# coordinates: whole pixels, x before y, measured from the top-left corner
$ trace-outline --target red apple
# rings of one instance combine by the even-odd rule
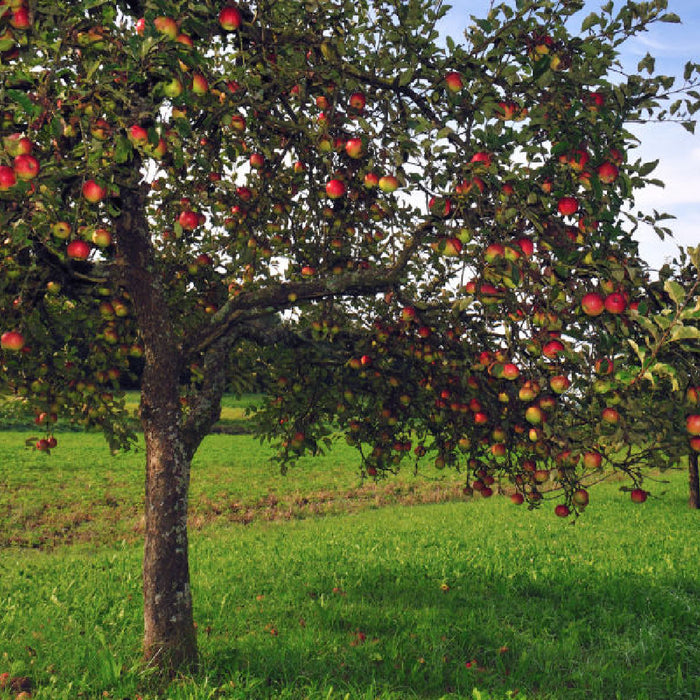
[[[39,172],[40,168],[38,160],[34,157],[28,154],[20,154],[14,158],[13,165],[13,169],[16,176],[18,178],[26,181],[35,178]]]
[[[8,154],[13,157],[24,154],[30,154],[33,147],[33,144],[31,140],[20,133],[15,133],[8,136],[3,137],[3,144]]]
[[[187,231],[191,231],[195,229],[199,224],[199,215],[191,210],[185,210],[180,213],[178,218],[178,222],[181,226],[183,230]]]
[[[431,247],[437,252],[446,257],[454,257],[460,255],[462,249],[462,245],[458,238],[449,237],[451,238],[444,238],[431,244]]]
[[[82,240],[74,240],[69,243],[66,249],[66,253],[69,258],[77,260],[86,260],[90,253],[90,245],[86,242]]]
[[[361,92],[355,92],[350,95],[349,102],[350,107],[356,111],[361,112],[364,108],[366,104],[366,99],[365,95]]]
[[[7,331],[0,336],[0,348],[13,351],[21,351],[25,343],[23,335],[16,331]]]
[[[510,501],[516,505],[522,505],[524,501],[524,497],[522,493],[517,492],[510,495]]]
[[[361,157],[363,149],[362,139],[358,138],[350,138],[345,144],[345,150],[348,156],[356,159]]]
[[[238,8],[231,6],[226,6],[219,12],[219,22],[222,28],[227,31],[233,31],[239,29],[242,23],[242,14]]]
[[[576,198],[568,196],[561,198],[558,203],[558,212],[564,216],[571,216],[575,214],[578,210],[578,202]]]
[[[618,292],[614,292],[606,297],[604,302],[605,308],[609,313],[617,314],[623,313],[627,305],[624,295]]]
[[[603,298],[598,294],[594,292],[589,292],[582,297],[581,304],[582,309],[587,316],[598,316],[603,312],[605,305]]]
[[[263,167],[265,160],[263,155],[259,153],[253,153],[250,157],[249,162],[251,167],[255,169],[260,169]]]
[[[13,28],[23,30],[29,29],[32,26],[27,8],[21,6],[14,10],[10,19],[10,24]]]
[[[476,152],[472,157],[469,162],[475,164],[480,164],[487,168],[490,167],[492,161],[490,153],[484,152]]]
[[[515,364],[511,363],[507,363],[503,366],[502,377],[508,380],[513,380],[517,378],[520,374],[519,368]]]
[[[620,419],[620,413],[615,409],[610,407],[606,407],[602,412],[601,417],[604,422],[609,424],[614,425],[618,424]]]
[[[333,199],[337,199],[341,197],[345,194],[346,189],[344,184],[341,180],[337,179],[331,179],[326,186],[326,192],[329,198]]]
[[[546,342],[542,349],[543,355],[548,358],[553,359],[565,352],[565,347],[560,341],[556,340],[553,340]]]
[[[10,189],[15,186],[17,181],[16,178],[15,173],[12,167],[6,166],[2,165],[4,166],[0,166],[0,191],[6,191]]]
[[[144,128],[139,125],[135,124],[130,127],[128,135],[129,140],[134,144],[142,146],[148,143],[148,131]]]
[[[599,452],[595,451],[590,451],[583,454],[583,465],[587,468],[593,470],[600,468],[602,461],[602,456]]]
[[[369,172],[364,177],[364,186],[369,189],[373,188],[378,186],[379,181],[379,177],[374,173]]]
[[[570,516],[570,510],[568,506],[564,504],[558,504],[555,508],[555,514],[559,517],[564,518]]]
[[[700,414],[692,414],[687,416],[686,421],[686,429],[688,433],[693,436],[700,436]]]
[[[448,88],[452,92],[458,92],[464,87],[463,82],[460,73],[454,71],[446,74],[445,78],[445,82]]]
[[[630,491],[630,495],[631,499],[634,503],[644,503],[647,499],[649,493],[644,490],[639,488],[635,488]]]
[[[597,170],[598,176],[601,182],[605,184],[610,184],[617,179],[619,172],[617,166],[609,162],[605,162],[599,166]]]
[[[700,437],[694,437],[689,440],[689,444],[692,451],[696,452],[700,452]]]
[[[505,251],[504,246],[499,243],[491,243],[486,249],[484,255],[485,260],[489,263],[493,263],[500,258],[504,257]]]
[[[94,180],[90,179],[83,184],[82,193],[86,200],[91,203],[96,203],[102,200],[106,193],[106,189],[98,184]]]

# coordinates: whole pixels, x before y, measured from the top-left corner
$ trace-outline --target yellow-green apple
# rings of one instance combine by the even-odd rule
[[[505,249],[503,245],[499,243],[491,243],[486,249],[484,255],[485,260],[489,263],[493,263],[504,256],[505,252]]]
[[[542,423],[543,419],[543,413],[540,407],[535,405],[531,405],[526,409],[525,414],[525,418],[530,424],[534,425],[538,425]]]
[[[178,34],[178,30],[177,23],[170,17],[161,16],[154,19],[154,26],[157,32],[171,39],[175,39]]]
[[[102,200],[106,194],[106,189],[90,178],[82,185],[82,193],[84,198],[91,203],[96,203]]]
[[[536,381],[532,380],[526,380],[520,388],[518,396],[521,401],[532,401],[539,393],[540,389],[539,385]]]
[[[69,238],[71,232],[71,228],[70,224],[64,221],[60,221],[53,224],[51,229],[53,236],[59,239],[65,239]]]
[[[94,230],[91,238],[93,243],[100,248],[106,248],[111,245],[112,241],[112,235],[107,229],[103,228],[98,228]]]
[[[589,503],[589,496],[588,492],[584,489],[580,488],[573,493],[572,498],[573,503],[579,507],[586,507]]]
[[[566,376],[562,375],[556,375],[550,378],[550,387],[555,393],[560,394],[564,392],[569,388],[570,384],[570,380]]]
[[[192,80],[192,92],[199,96],[205,95],[209,89],[209,85],[207,79],[200,73],[194,73]]]
[[[30,154],[33,147],[32,141],[28,138],[20,133],[14,133],[10,135],[3,137],[3,144],[8,154],[13,157],[24,154]]]
[[[460,255],[462,249],[462,245],[458,238],[451,237],[449,238],[444,238],[432,243],[431,246],[435,251],[446,257],[454,257]]]
[[[171,82],[162,83],[162,91],[165,96],[171,98],[175,98],[180,96],[183,92],[183,86],[181,81],[177,78],[172,78]]]
[[[582,297],[581,302],[581,307],[585,314],[589,316],[598,316],[605,310],[605,304],[603,298],[598,294],[594,292],[589,292]]]
[[[227,31],[233,31],[239,29],[242,23],[242,14],[238,8],[231,6],[226,6],[219,12],[219,22],[222,28]]]
[[[246,126],[246,121],[243,116],[238,114],[233,114],[230,119],[230,126],[235,130],[241,132],[245,130]]]
[[[380,177],[378,181],[378,187],[384,192],[390,193],[395,191],[398,187],[399,183],[397,178],[393,175],[385,175]]]

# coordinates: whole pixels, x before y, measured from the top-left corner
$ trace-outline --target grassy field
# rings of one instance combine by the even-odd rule
[[[207,439],[194,462],[192,492],[192,575],[202,663],[198,673],[178,679],[162,696],[176,700],[214,698],[396,698],[659,699],[700,697],[700,547],[698,514],[687,510],[684,474],[651,488],[659,496],[638,507],[612,483],[593,487],[588,512],[574,524],[553,517],[550,507],[530,513],[501,498],[462,500],[457,476],[440,482],[436,473],[419,482],[408,476],[376,485],[359,483],[355,453],[342,445],[324,459],[304,461],[282,478],[266,459],[266,452],[248,436],[214,435]],[[0,671],[32,679],[35,698],[154,698],[149,677],[138,666],[141,625],[140,558],[142,454],[110,456],[99,435],[72,433],[59,436],[60,446],[50,457],[20,448],[26,433],[0,435]]]

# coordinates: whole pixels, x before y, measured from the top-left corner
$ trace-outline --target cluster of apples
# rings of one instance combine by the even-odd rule
[[[29,182],[35,179],[40,171],[40,162],[32,153],[36,145],[27,137],[19,132],[3,137],[4,154],[6,161],[11,160],[12,165],[4,164],[0,165],[0,192],[11,190],[21,181]]]
[[[18,37],[17,32],[25,32],[31,28],[32,22],[27,0],[0,0],[0,10],[5,10],[0,17],[0,56],[4,62],[15,59],[19,56]]]
[[[691,449],[695,452],[700,452],[700,413],[692,412],[686,416],[686,430],[689,436],[689,444]],[[687,389],[686,396],[686,403],[694,408],[700,406],[700,386],[692,386]]]

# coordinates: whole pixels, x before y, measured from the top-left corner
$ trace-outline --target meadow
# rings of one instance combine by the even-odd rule
[[[220,435],[207,439],[193,462],[191,564],[201,661],[198,671],[175,680],[160,696],[176,700],[214,698],[392,698],[659,699],[700,697],[700,546],[698,514],[687,509],[685,474],[673,473],[649,487],[654,495],[643,505],[632,504],[615,481],[592,487],[590,507],[576,522],[554,518],[550,504],[532,513],[503,498],[463,498],[460,475],[429,470],[379,482],[360,482],[356,454],[343,443],[323,458],[303,460],[283,477],[269,461],[270,452],[247,435]],[[111,455],[99,434],[68,432],[59,435],[59,448],[49,456],[22,448],[26,433],[7,431],[0,434],[0,671],[31,680],[34,698],[156,698],[154,682],[138,663],[142,620],[140,568],[143,452]]]

